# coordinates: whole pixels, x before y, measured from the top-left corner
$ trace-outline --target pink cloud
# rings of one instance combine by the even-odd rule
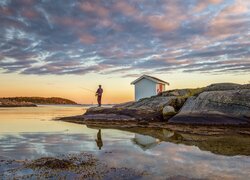
[[[25,10],[22,12],[22,16],[26,17],[27,18],[32,19],[38,17],[39,14],[35,11],[30,9],[31,10]]]
[[[157,15],[155,14],[147,14],[149,15],[144,14],[133,6],[128,3],[123,1],[118,1],[120,2],[117,2],[115,6],[114,6],[116,10],[123,13],[124,15],[132,17],[139,22],[142,23],[142,22],[149,25],[150,26],[154,29],[161,31],[172,31],[178,28],[180,24],[181,21],[185,18],[184,14],[180,8],[179,4],[176,2],[169,2],[166,6],[164,14]]]
[[[220,36],[221,38],[225,38],[229,36],[234,33],[240,33],[240,30],[241,24],[245,23],[247,20],[246,18],[239,16],[242,14],[249,12],[249,6],[250,6],[249,2],[244,1],[240,0],[236,0],[235,3],[225,8],[210,22],[209,27],[209,32],[208,34],[212,36]]]
[[[92,44],[96,42],[96,37],[93,36],[93,35],[86,33],[82,34],[81,34],[79,38],[81,40],[79,41],[85,44]]]
[[[179,3],[175,1],[167,1],[167,4],[164,4],[164,10],[162,14],[160,15],[148,15],[150,16],[146,17],[146,21],[148,22],[151,27],[157,30],[166,32],[173,31],[179,28],[180,24],[186,19],[188,18],[188,14],[184,12],[183,11],[183,10]]]
[[[234,4],[224,9],[223,13],[226,14],[240,14],[249,12],[250,8],[250,3],[244,0],[236,0]]]
[[[80,4],[80,9],[86,12],[94,13],[100,16],[101,17],[105,16],[105,17],[109,15],[109,11],[104,7],[95,3],[84,2]]]
[[[114,6],[117,11],[118,9],[118,11],[123,13],[124,14],[128,16],[132,16],[135,17],[139,14],[137,10],[134,6],[131,5],[126,2],[122,1],[118,1],[115,5],[116,6]]]
[[[172,20],[170,19],[165,16],[150,16],[146,19],[148,19],[148,24],[149,22],[150,26],[157,30],[164,31],[171,31],[177,29],[179,27],[179,23],[181,22],[174,20]]]
[[[67,26],[71,26],[75,27],[82,28],[86,27],[86,22],[82,21],[84,20],[75,19],[77,18],[67,17],[62,18],[60,17],[53,17],[54,22],[58,23],[59,24]]]
[[[0,14],[7,16],[9,16],[13,14],[13,12],[10,8],[6,7],[0,7]]]
[[[223,2],[223,0],[202,0],[198,1],[194,9],[195,12],[200,12],[204,10],[210,5],[217,5]]]
[[[31,5],[35,3],[35,1],[33,0],[22,0],[20,1],[26,5]]]

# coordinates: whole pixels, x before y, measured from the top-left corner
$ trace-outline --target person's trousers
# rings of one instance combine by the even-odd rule
[[[98,96],[97,98],[98,106],[101,106],[101,102],[102,96]]]

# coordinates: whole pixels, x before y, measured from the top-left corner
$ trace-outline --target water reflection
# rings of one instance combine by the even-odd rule
[[[153,148],[159,144],[160,142],[160,140],[150,136],[138,134],[136,133],[134,138],[132,139],[132,143],[133,142],[137,145],[144,150],[152,149]]]
[[[103,145],[103,143],[101,135],[101,129],[99,129],[97,135],[97,139],[95,139],[97,146],[99,149],[100,151]]]
[[[19,109],[16,116],[12,115],[8,112],[16,113],[13,109],[0,115],[0,159],[33,159],[45,156],[54,156],[62,154],[86,152],[90,152],[109,163],[109,165],[115,167],[119,166],[135,168],[139,170],[146,171],[152,175],[152,179],[164,179],[172,177],[184,177],[200,179],[249,179],[250,175],[250,136],[239,135],[208,136],[182,132],[176,132],[160,128],[121,128],[118,130],[92,126],[87,127],[82,125],[55,121],[51,121],[51,117],[55,116],[50,108],[43,107],[43,113],[37,114],[37,110],[30,112],[26,109],[23,111]],[[63,108],[52,107],[57,110],[57,114],[68,116],[68,114],[80,113],[84,110],[78,109],[65,108],[65,113]],[[15,124],[19,124],[14,129],[10,126]],[[45,118],[45,122],[40,120]]]
[[[159,128],[141,128],[135,127],[137,128],[117,128],[120,130],[135,133],[135,137],[131,139],[133,143],[140,147],[144,150],[150,149],[156,146],[162,142],[168,142],[176,144],[181,144],[191,146],[197,146],[200,150],[209,151],[215,154],[228,155],[228,156],[245,155],[250,156],[250,135],[233,134],[217,135],[203,135],[181,132],[175,132],[170,130]],[[93,128],[101,128],[94,126],[87,126]]]

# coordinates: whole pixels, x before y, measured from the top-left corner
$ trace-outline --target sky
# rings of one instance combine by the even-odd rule
[[[95,103],[94,92],[101,83],[104,89],[104,103],[116,103],[134,100],[134,88],[130,83],[141,75],[146,74],[160,78],[170,83],[167,89],[200,87],[215,83],[225,82],[242,83],[250,83],[250,1],[245,0],[129,0],[19,0],[0,0],[0,97],[27,96],[58,97],[68,98],[79,103]]]

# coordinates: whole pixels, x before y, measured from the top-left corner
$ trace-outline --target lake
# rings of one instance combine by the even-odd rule
[[[153,179],[164,179],[172,177],[202,179],[250,179],[250,155],[249,145],[250,141],[249,137],[241,137],[229,138],[229,140],[206,140],[211,144],[201,141],[198,136],[196,141],[180,141],[179,138],[175,139],[168,138],[174,134],[165,129],[143,129],[143,128],[123,130],[109,129],[103,129],[95,127],[88,127],[84,125],[76,124],[53,120],[53,118],[83,114],[87,107],[79,106],[67,106],[41,105],[37,107],[21,108],[0,108],[0,160],[17,159],[15,160],[34,159],[47,156],[56,156],[64,154],[87,152],[91,153],[108,162],[114,166],[122,166],[148,172]]]

